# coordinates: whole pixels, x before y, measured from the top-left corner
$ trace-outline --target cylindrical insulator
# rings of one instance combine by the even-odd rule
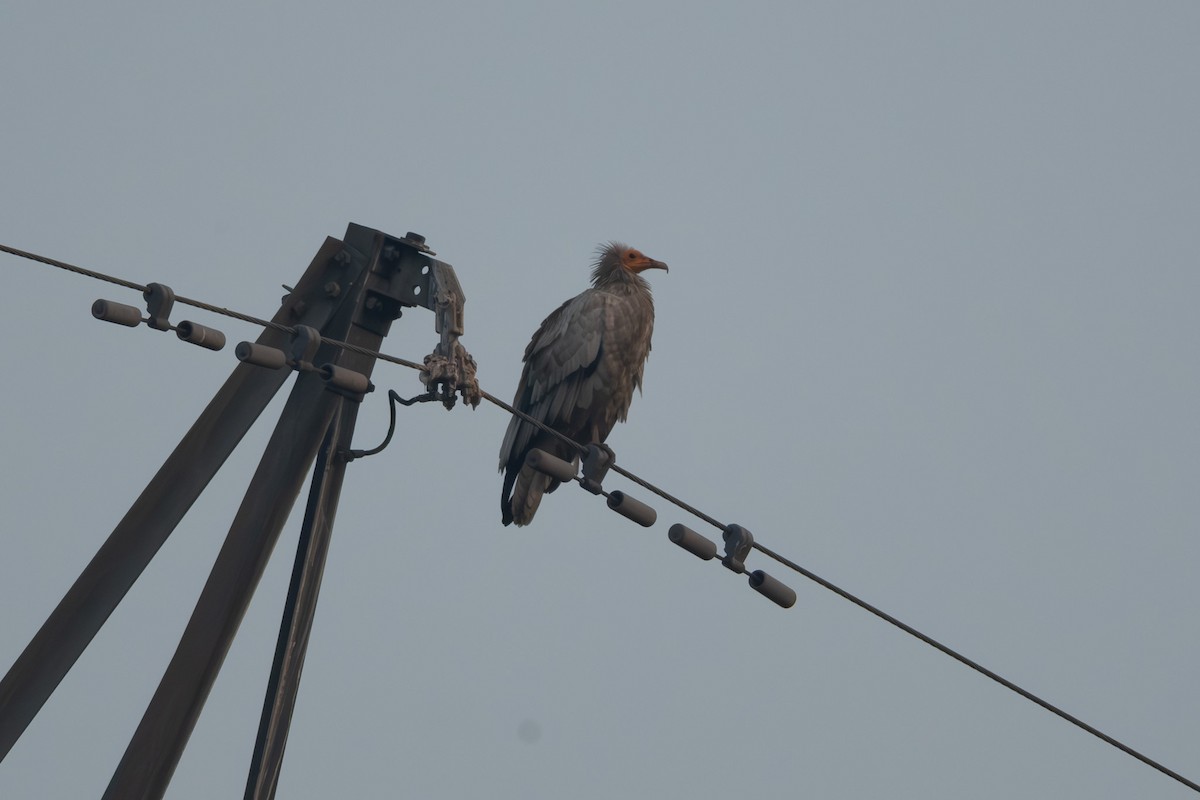
[[[657,516],[655,509],[619,491],[609,493],[607,500],[608,507],[644,527],[650,527],[656,522]]]
[[[181,321],[176,328],[176,332],[179,339],[211,350],[218,351],[224,348],[226,342],[225,335],[219,330],[188,321]]]
[[[139,308],[102,299],[98,299],[93,303],[92,312],[95,318],[121,325],[132,327],[138,326],[142,321],[142,313]]]
[[[279,369],[287,365],[287,355],[282,351],[276,348],[251,342],[243,341],[238,344],[235,349],[235,354],[239,361],[262,367],[273,369]]]
[[[561,482],[569,482],[575,479],[576,473],[576,468],[575,464],[568,462],[535,448],[529,451],[525,460],[526,465]]]
[[[366,375],[334,364],[325,364],[319,370],[323,378],[334,387],[356,394],[366,394],[370,389],[370,381]]]
[[[716,556],[717,545],[712,541],[684,525],[676,523],[671,526],[668,532],[668,537],[671,541],[700,558],[704,560],[711,560]]]
[[[754,570],[749,577],[749,585],[758,592],[783,608],[789,608],[793,606],[796,600],[796,592],[791,588],[761,570]]]

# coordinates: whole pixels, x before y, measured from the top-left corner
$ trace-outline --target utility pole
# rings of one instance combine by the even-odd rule
[[[343,240],[328,238],[257,342],[238,345],[239,364],[0,682],[0,761],[4,758],[123,597],[291,373],[297,371],[297,380],[171,661],[103,796],[110,800],[162,798],[308,470],[316,464],[245,796],[261,800],[274,796],[346,464],[358,454],[349,450],[359,405],[372,386],[369,380],[381,342],[404,308],[422,306],[433,310],[440,339],[422,374],[431,398],[452,406],[457,392],[474,405],[479,399],[472,359],[457,341],[463,330],[463,293],[451,266],[439,261],[415,233],[399,238],[351,223]],[[143,320],[138,309],[98,300],[93,314],[124,325],[176,330],[180,338],[209,346],[222,334],[190,323],[168,324],[173,293],[156,283],[146,289],[150,317]]]

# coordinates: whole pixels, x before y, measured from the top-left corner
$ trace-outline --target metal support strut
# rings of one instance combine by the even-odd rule
[[[293,370],[297,380],[174,655],[103,796],[108,800],[162,798],[310,465],[318,456],[245,795],[260,800],[274,796],[348,454],[370,454],[349,449],[360,402],[373,387],[370,378],[379,346],[403,307],[424,306],[435,311],[440,339],[427,374],[428,396],[450,405],[458,393],[471,404],[479,403],[473,360],[459,342],[465,300],[451,266],[435,259],[420,236],[393,237],[352,223],[343,242],[329,237],[258,341],[237,346],[238,366],[0,682],[0,761],[4,758],[143,570]],[[214,349],[225,342],[221,333],[187,321],[173,327],[168,319],[175,293],[161,284],[147,286],[148,319],[135,307],[100,300],[92,308],[97,318],[134,328],[145,320],[150,328],[176,331],[181,339]]]

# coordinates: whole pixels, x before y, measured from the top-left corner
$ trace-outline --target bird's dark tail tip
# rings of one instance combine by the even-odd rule
[[[501,495],[502,524],[507,527],[512,524],[514,520],[510,495],[513,484],[516,478],[516,472],[510,467],[506,473]]]

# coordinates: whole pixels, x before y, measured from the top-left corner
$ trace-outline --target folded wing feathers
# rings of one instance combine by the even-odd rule
[[[569,437],[586,444],[594,438],[603,442],[617,420],[625,421],[634,388],[641,389],[644,362],[648,353],[654,313],[648,287],[644,291],[624,294],[598,288],[590,289],[563,304],[544,320],[526,348],[521,379],[513,406]],[[499,469],[507,472],[502,498],[503,523],[529,524],[543,494],[553,491],[559,483],[524,466],[523,459],[529,448],[539,447],[569,461],[579,455],[572,447],[515,415],[510,421],[500,451]]]
[[[589,290],[563,304],[544,321],[526,348],[525,363],[514,406],[547,425],[554,426],[568,420],[576,408],[585,407],[591,402],[593,391],[590,378],[601,353],[606,299],[604,293]],[[525,452],[538,430],[531,424],[514,416],[510,421],[501,449],[499,468],[503,470],[517,455]]]

